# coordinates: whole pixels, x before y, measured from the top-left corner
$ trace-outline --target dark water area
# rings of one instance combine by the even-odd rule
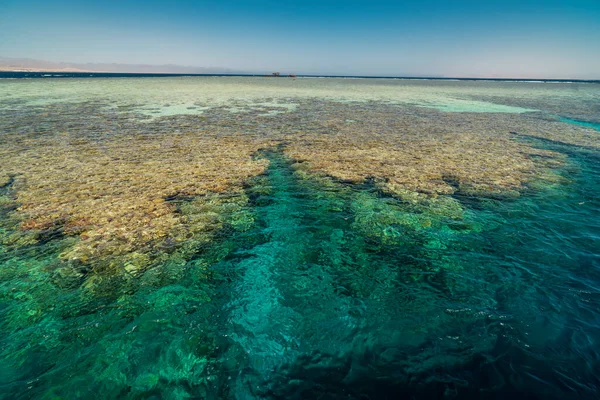
[[[169,77],[200,76],[198,77],[219,77],[232,76],[236,77],[245,76],[260,76],[262,75],[240,74],[181,74],[159,73],[126,73],[104,72],[0,72],[0,79],[33,79],[56,78],[141,78],[146,77],[150,78]]]
[[[255,77],[265,76],[265,74],[231,73],[233,74],[192,74],[170,73],[129,73],[107,72],[42,72],[0,71],[0,79],[27,79],[50,78],[138,78],[147,77],[151,78],[164,77],[183,77],[187,76],[204,77]],[[298,74],[297,77],[316,78],[330,78],[391,79],[414,80],[464,81],[472,81],[513,82],[550,83],[587,83],[600,84],[600,80],[564,79],[522,79],[500,78],[466,78],[444,77],[414,77],[392,76],[366,76],[328,75]],[[280,77],[287,77],[287,74]]]
[[[145,398],[265,398],[280,399],[327,398],[336,399],[435,398],[596,399],[600,381],[600,157],[594,150],[524,137],[534,145],[567,154],[569,160],[560,172],[563,182],[533,187],[519,198],[509,200],[457,197],[467,209],[460,220],[386,196],[368,183],[356,186],[301,174],[276,148],[255,155],[270,161],[268,171],[248,184],[246,191],[250,201],[245,217],[255,222],[249,231],[224,226],[217,238],[183,266],[165,264],[136,279],[115,283],[114,291],[90,297],[79,286],[57,288],[52,281],[52,264],[70,239],[58,237],[27,248],[0,250],[0,330],[0,397],[7,399],[52,398]],[[184,214],[191,199],[173,199]],[[0,189],[9,194],[11,183]]]

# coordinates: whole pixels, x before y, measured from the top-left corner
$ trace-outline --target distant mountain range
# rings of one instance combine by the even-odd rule
[[[135,64],[105,63],[87,63],[53,62],[42,60],[19,58],[8,58],[0,57],[0,71],[52,72],[104,72],[127,73],[165,73],[188,74],[232,74],[241,72],[221,67],[196,67],[175,65],[171,64],[161,65]]]

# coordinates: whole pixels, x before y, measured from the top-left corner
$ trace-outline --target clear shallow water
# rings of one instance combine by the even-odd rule
[[[68,235],[50,235],[35,245],[0,248],[0,396],[6,398],[396,398],[403,396],[421,398],[595,398],[600,381],[600,220],[600,159],[598,150],[521,135],[518,140],[568,156],[554,183],[533,182],[520,198],[495,199],[454,194],[463,207],[461,217],[427,208],[380,193],[373,181],[354,185],[307,174],[283,154],[285,144],[256,152],[255,157],[270,162],[264,174],[248,180],[242,195],[250,199],[244,210],[235,210],[211,243],[204,244],[186,261],[168,260],[141,273],[123,277],[102,276],[103,284],[56,276],[58,256],[76,240]],[[181,215],[193,215],[193,198],[183,196],[168,199]],[[0,195],[11,195],[15,182],[7,182]],[[1,208],[3,219],[13,210]]]
[[[561,146],[571,159],[563,174],[572,181],[567,187],[539,188],[532,195],[510,202],[461,198],[469,207],[464,222],[441,217],[427,228],[409,208],[366,187],[356,188],[299,178],[279,153],[263,154],[272,161],[267,174],[249,190],[257,226],[250,231],[224,236],[210,249],[164,279],[160,288],[148,282],[133,283],[116,297],[87,299],[79,291],[54,288],[44,270],[53,260],[54,246],[34,248],[15,254],[3,254],[2,308],[2,389],[5,398],[91,397],[100,392],[107,397],[283,397],[393,397],[400,393],[428,396],[535,395],[541,398],[592,398],[598,385],[600,272],[600,224],[596,218],[600,205],[600,161],[596,152]]]

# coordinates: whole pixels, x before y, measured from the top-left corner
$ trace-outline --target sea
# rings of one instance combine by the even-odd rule
[[[0,107],[0,399],[596,399],[600,387],[600,81],[353,77],[295,77],[28,72],[0,72]]]

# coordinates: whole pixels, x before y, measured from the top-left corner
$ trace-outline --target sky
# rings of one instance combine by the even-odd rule
[[[0,7],[0,57],[41,59],[56,62],[150,64],[156,65],[169,64],[204,67],[222,67],[244,72],[351,75],[544,78],[600,79],[600,0],[505,0],[455,1],[447,0],[395,1],[333,1],[329,0],[283,1],[171,0],[38,1],[2,0]]]

